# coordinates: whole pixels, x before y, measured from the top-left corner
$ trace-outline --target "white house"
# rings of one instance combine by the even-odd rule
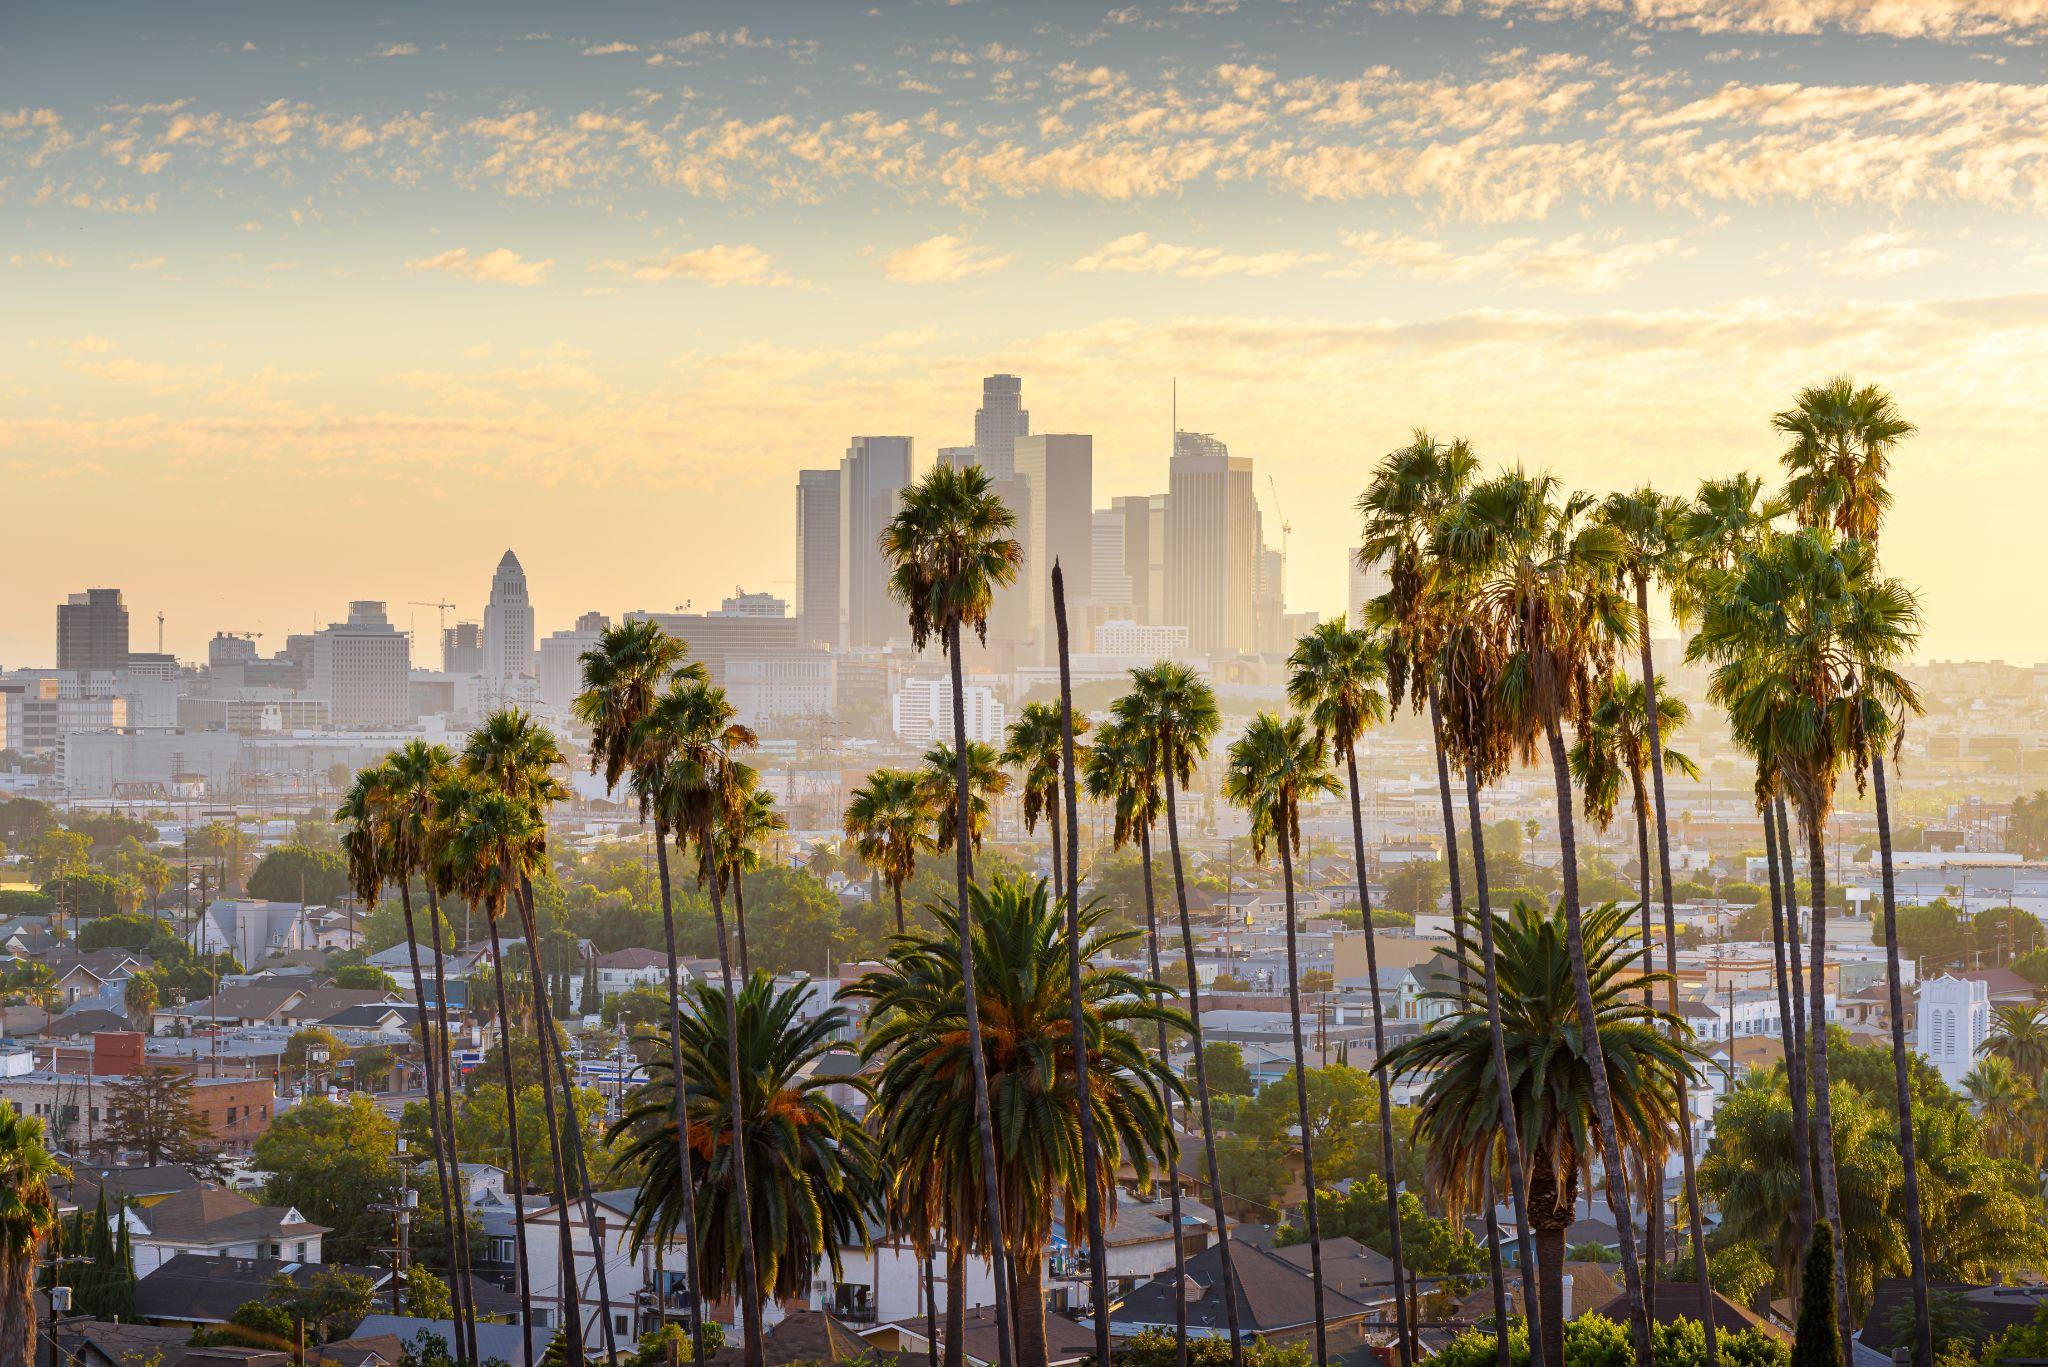
[[[228,1188],[204,1184],[176,1193],[151,1205],[128,1205],[118,1218],[125,1219],[132,1244],[136,1276],[145,1277],[180,1252],[215,1257],[280,1259],[300,1263],[319,1263],[322,1259],[322,1238],[328,1229],[307,1221],[296,1208],[263,1206]]]
[[[1917,985],[1917,1050],[1935,1067],[1950,1086],[1958,1086],[1973,1067],[1976,1054],[1988,1037],[1990,1024],[1989,986],[1983,980],[1968,980],[1945,974]]]
[[[600,999],[620,994],[636,987],[663,988],[666,975],[666,953],[652,949],[633,947],[602,955],[596,959],[598,987]],[[594,1004],[586,1004],[585,1009],[593,1009]]]

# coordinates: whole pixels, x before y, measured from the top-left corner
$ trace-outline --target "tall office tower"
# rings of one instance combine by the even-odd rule
[[[906,635],[906,617],[888,593],[888,571],[878,541],[898,507],[900,492],[912,483],[913,455],[911,438],[907,436],[854,436],[839,470],[839,598],[843,625],[842,646],[884,646],[892,635]]]
[[[118,671],[126,668],[129,651],[129,614],[118,588],[97,588],[74,594],[57,607],[56,668],[68,671]]]
[[[1384,564],[1376,563],[1368,567],[1360,564],[1357,547],[1346,550],[1347,578],[1346,620],[1354,627],[1363,627],[1366,623],[1365,604],[1389,591],[1391,584],[1390,577]]]
[[[533,674],[536,634],[534,613],[529,599],[524,571],[511,549],[506,550],[493,576],[483,623],[484,666],[482,671],[489,684],[500,687],[510,680]]]
[[[796,488],[796,536],[795,603],[799,642],[837,647],[843,642],[840,608],[840,471],[836,469],[800,470]]]
[[[484,663],[483,627],[475,622],[459,622],[454,626],[443,629],[441,636],[442,671],[454,675],[474,675],[482,672]]]
[[[1166,525],[1165,617],[1167,624],[1188,626],[1191,650],[1204,655],[1256,649],[1253,597],[1255,559],[1258,552],[1252,459],[1229,456],[1225,444],[1206,434],[1180,432],[1171,462]]]
[[[1254,631],[1257,650],[1263,653],[1284,653],[1292,647],[1286,636],[1284,580],[1284,552],[1265,543],[1262,512],[1254,511],[1254,537],[1257,548],[1253,564]]]
[[[388,621],[383,602],[362,600],[351,602],[347,622],[333,624],[312,635],[312,691],[328,700],[330,721],[337,726],[386,727],[400,725],[411,719],[409,640]]]
[[[1152,624],[1165,624],[1166,542],[1167,495],[1147,495],[1113,497],[1110,510],[1124,518],[1123,566],[1131,584],[1129,600],[1132,620]]]
[[[975,448],[977,461],[993,480],[1009,479],[1015,469],[1015,449],[1017,440],[1030,432],[1029,414],[1021,405],[1021,378],[1012,375],[998,374],[983,378],[983,403],[975,418]]]
[[[1015,476],[1025,484],[1029,513],[1022,541],[1025,552],[1018,583],[1025,590],[1040,660],[1055,659],[1056,633],[1052,606],[1050,576],[1055,561],[1062,567],[1067,596],[1070,631],[1075,642],[1080,641],[1086,606],[1092,599],[1093,530],[1092,437],[1084,434],[1021,435],[1015,442]]]
[[[587,612],[578,616],[572,630],[554,632],[541,641],[538,650],[537,678],[541,700],[552,708],[567,712],[581,688],[581,655],[598,645],[602,634],[610,626],[609,617],[599,612]]]
[[[210,669],[229,667],[239,667],[259,656],[255,642],[250,636],[237,633],[217,632],[209,643],[208,654],[208,665]]]
[[[937,447],[936,464],[964,467],[977,464],[977,450],[972,444]]]
[[[1125,567],[1126,541],[1125,518],[1122,512],[1113,508],[1095,510],[1091,523],[1091,583],[1093,604],[1098,608],[1116,610],[1115,615],[1128,618],[1132,600],[1132,579]]]

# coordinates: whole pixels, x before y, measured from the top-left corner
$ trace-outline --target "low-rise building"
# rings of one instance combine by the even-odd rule
[[[307,1221],[296,1208],[261,1205],[230,1189],[212,1184],[201,1184],[170,1195],[150,1205],[125,1207],[117,1218],[125,1222],[133,1248],[136,1275],[144,1278],[180,1254],[238,1258],[273,1258],[295,1263],[320,1263],[325,1227]]]

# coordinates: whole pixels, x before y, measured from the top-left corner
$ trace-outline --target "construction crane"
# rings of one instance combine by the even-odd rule
[[[1282,535],[1282,552],[1283,568],[1286,563],[1288,555],[1288,544],[1291,533],[1291,522],[1287,520],[1282,508],[1275,480],[1269,471],[1269,489],[1273,498],[1275,515],[1279,518]]]
[[[409,600],[409,606],[424,606],[437,609],[439,613],[439,629],[445,636],[446,626],[446,612],[456,609],[457,605],[449,602],[431,602],[416,600]]]

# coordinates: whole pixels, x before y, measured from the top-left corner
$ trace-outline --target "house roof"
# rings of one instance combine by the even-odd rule
[[[99,1169],[83,1164],[74,1164],[69,1198],[81,1205],[95,1204],[102,1186],[111,1198],[125,1197],[134,1200],[165,1196],[197,1188],[201,1185],[200,1179],[187,1169],[176,1165]],[[53,1183],[53,1190],[63,1190]]]
[[[599,970],[633,970],[646,969],[665,970],[667,960],[665,953],[641,947],[629,947],[597,957],[596,963]]]
[[[129,1032],[135,1029],[134,1023],[124,1016],[104,1009],[90,1008],[70,1013],[46,1024],[41,1032],[43,1037],[52,1039],[73,1038],[103,1033]]]
[[[357,1326],[351,1341],[392,1336],[407,1345],[414,1344],[421,1334],[439,1338],[450,1347],[456,1341],[453,1321],[384,1314],[367,1315]],[[521,1339],[522,1330],[516,1325],[481,1322],[475,1326],[478,1352],[485,1359],[495,1358],[506,1363],[518,1363],[522,1360]],[[540,1359],[554,1335],[555,1330],[536,1327],[524,1331],[532,1345],[534,1359]]]
[[[1975,1313],[1975,1323],[1957,1325],[1957,1332],[1977,1346],[2019,1324],[2031,1321],[2041,1307],[2048,1304],[2048,1286],[1976,1286],[1958,1283],[1936,1283],[1930,1286],[1930,1293],[1956,1295]],[[1912,1302],[1912,1283],[1903,1279],[1882,1279],[1875,1284],[1870,1307],[1861,1328],[1861,1343],[1881,1355],[1889,1352],[1894,1338],[1893,1322],[1899,1306]]]
[[[135,1236],[159,1243],[186,1243],[210,1245],[259,1240],[295,1239],[327,1232],[327,1228],[299,1219],[294,1209],[258,1205],[241,1194],[224,1187],[204,1184],[177,1192],[154,1205],[131,1213],[147,1232]]]
[[[1242,1241],[1231,1242],[1241,1322],[1248,1332],[1272,1332],[1314,1321],[1314,1284],[1306,1268],[1307,1248],[1301,1249],[1299,1267],[1286,1249],[1258,1248]],[[1190,1327],[1215,1329],[1228,1324],[1219,1289],[1222,1283],[1221,1246],[1216,1244],[1187,1260],[1187,1316]],[[1133,1326],[1174,1322],[1174,1298],[1181,1293],[1168,1273],[1138,1286],[1112,1314],[1112,1321]],[[1368,1314],[1367,1301],[1381,1298],[1360,1290],[1361,1300],[1348,1293],[1326,1269],[1334,1245],[1353,1241],[1326,1240],[1325,1316],[1332,1323]],[[1348,1279],[1354,1290],[1361,1279],[1354,1264]],[[1390,1272],[1378,1279],[1390,1280]]]
[[[766,1367],[783,1367],[796,1363],[837,1364],[875,1352],[859,1334],[824,1311],[797,1308],[763,1334],[762,1359]],[[734,1344],[711,1356],[707,1361],[724,1366],[741,1361],[742,1350]]]
[[[1094,1329],[1049,1310],[1044,1317],[1047,1360],[1053,1367],[1092,1358],[1095,1351]],[[964,1356],[983,1365],[999,1362],[1000,1356],[993,1307],[983,1306],[965,1312],[962,1338]]]
[[[73,1319],[60,1322],[57,1331],[58,1346],[68,1362],[84,1364],[96,1362],[87,1350],[117,1367],[150,1367],[157,1361],[167,1362],[179,1356],[178,1350],[189,1342],[193,1331],[189,1325],[163,1326]]]
[[[412,1007],[381,1002],[353,1005],[321,1019],[318,1023],[323,1026],[358,1029],[383,1029],[395,1019],[400,1026],[409,1027],[416,1010]]]
[[[1669,1324],[1681,1319],[1701,1320],[1699,1288],[1696,1282],[1676,1282],[1659,1280],[1653,1286],[1656,1322]],[[1718,1292],[1711,1292],[1715,1325],[1721,1332],[1734,1332],[1757,1327],[1783,1341],[1790,1341],[1782,1329],[1738,1305]],[[1629,1311],[1626,1294],[1607,1301],[1595,1313],[1626,1323]]]
[[[380,1287],[389,1281],[389,1269],[331,1264],[304,1263],[279,1259],[222,1257],[192,1253],[178,1253],[136,1283],[136,1313],[140,1319],[203,1323],[224,1323],[243,1303],[264,1297],[271,1279],[282,1272],[302,1287],[321,1272],[340,1271],[364,1276]],[[358,1333],[375,1332],[359,1326]]]
[[[339,1340],[308,1350],[308,1367],[397,1367],[404,1357],[405,1345],[395,1334],[380,1334]]]
[[[2040,986],[2010,969],[2004,968],[1992,968],[1983,970],[1956,972],[1951,975],[1961,980],[1984,983],[1991,997],[2011,997],[2032,999],[2040,993]]]

